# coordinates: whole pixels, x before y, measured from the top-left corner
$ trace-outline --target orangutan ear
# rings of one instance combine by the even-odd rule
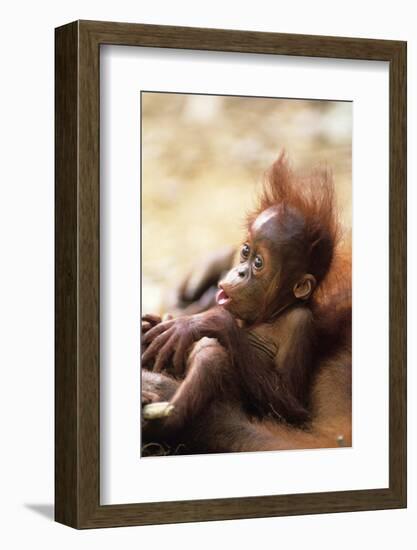
[[[314,276],[310,274],[306,274],[294,285],[293,290],[294,296],[299,299],[304,300],[309,299],[314,290],[316,286],[316,280]]]

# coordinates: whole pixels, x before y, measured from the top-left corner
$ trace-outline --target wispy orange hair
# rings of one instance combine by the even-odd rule
[[[285,153],[283,151],[267,172],[263,186],[256,209],[248,215],[247,222],[250,227],[257,216],[267,209],[273,207],[279,207],[284,209],[297,211],[304,219],[303,239],[305,243],[307,252],[307,269],[316,279],[319,284],[329,271],[340,235],[339,225],[335,201],[333,179],[330,171],[326,169],[313,171],[307,175],[295,174],[289,165]]]

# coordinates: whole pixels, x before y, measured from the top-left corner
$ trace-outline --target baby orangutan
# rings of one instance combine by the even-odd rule
[[[215,307],[205,312],[160,322],[156,316],[144,316],[143,363],[157,372],[167,369],[183,379],[169,403],[152,403],[152,396],[145,397],[144,418],[162,418],[163,430],[182,430],[185,425],[219,403],[235,403],[247,414],[254,417],[274,416],[288,423],[302,425],[308,420],[310,382],[315,362],[317,329],[314,313],[314,294],[322,283],[331,266],[338,232],[331,177],[325,172],[304,178],[296,177],[288,166],[283,154],[271,167],[257,208],[248,218],[246,235],[240,250],[240,261],[220,282]]]

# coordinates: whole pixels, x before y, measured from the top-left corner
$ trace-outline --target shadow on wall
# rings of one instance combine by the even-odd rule
[[[51,521],[54,521],[54,505],[52,504],[24,504],[25,508],[26,508],[38,514]]]

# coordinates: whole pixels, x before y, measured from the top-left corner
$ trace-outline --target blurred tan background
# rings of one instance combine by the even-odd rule
[[[261,183],[264,173],[284,147],[294,168],[304,170],[325,165],[331,169],[334,176],[341,219],[347,229],[351,224],[351,166],[352,104],[347,102],[247,98],[146,92],[141,95],[142,110],[142,312],[163,313],[165,297],[199,259],[225,245],[239,245],[243,236],[243,223],[245,215],[255,202],[257,185]]]

